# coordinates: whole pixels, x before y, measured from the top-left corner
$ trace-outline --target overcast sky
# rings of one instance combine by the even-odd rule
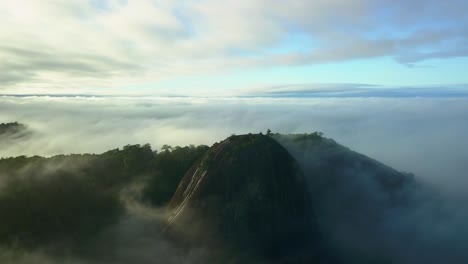
[[[253,89],[281,85],[343,83],[354,83],[389,87],[462,85],[468,83],[468,18],[466,14],[468,4],[467,0],[329,0],[325,1],[303,0],[200,0],[194,1],[172,0],[0,0],[0,93],[78,93],[107,94],[111,93],[154,94],[194,94],[198,95],[231,94],[238,89]]]

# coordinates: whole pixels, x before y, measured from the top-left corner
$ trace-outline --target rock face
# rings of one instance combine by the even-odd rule
[[[210,247],[222,245],[237,256],[254,256],[264,259],[280,259],[301,258],[308,263],[317,256],[319,240],[313,219],[309,195],[305,186],[304,175],[295,161],[285,149],[269,136],[259,135],[245,135],[241,136],[233,136],[220,143],[214,145],[203,158],[186,173],[169,205],[172,212],[167,228],[173,233],[180,233],[186,242],[201,243]]]
[[[387,263],[393,249],[380,246],[382,236],[395,221],[389,218],[392,212],[404,210],[413,198],[409,194],[416,193],[412,175],[399,172],[372,159],[342,146],[330,139],[324,138],[318,133],[299,135],[253,135],[233,136],[214,146],[186,173],[169,205],[172,214],[168,221],[168,230],[183,242],[208,247],[211,252],[218,247],[229,256],[225,259],[216,259],[210,263],[265,263]]]

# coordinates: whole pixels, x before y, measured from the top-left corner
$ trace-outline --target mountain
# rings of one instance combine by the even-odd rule
[[[463,250],[464,240],[468,235],[468,229],[464,223],[468,212],[462,204],[449,201],[415,179],[412,174],[400,172],[373,159],[343,146],[319,133],[286,135],[269,133],[265,135],[255,134],[232,136],[210,147],[204,146],[176,147],[164,146],[160,152],[152,150],[150,145],[130,145],[100,154],[87,154],[61,155],[48,158],[23,156],[14,158],[0,159],[0,212],[8,217],[0,217],[0,250],[42,250],[54,259],[71,256],[84,261],[78,263],[129,263],[281,263],[374,264],[399,263],[466,263],[467,257]],[[4,259],[0,253],[0,263],[18,263],[8,258]]]
[[[414,185],[412,175],[399,172],[375,160],[353,151],[318,133],[298,135],[276,135],[268,134],[233,136],[215,145],[186,173],[169,205],[171,212],[167,228],[171,234],[187,243],[207,245],[211,248],[222,245],[237,257],[244,256],[250,260],[254,256],[270,263],[274,260],[280,263],[386,263],[388,257],[379,251],[373,251],[372,243],[379,240],[378,234],[382,234],[382,218],[393,208],[405,205],[408,199],[406,191]]]
[[[223,246],[238,258],[243,257],[251,259],[257,257],[270,260],[280,260],[293,257],[311,260],[320,258],[320,238],[314,223],[310,199],[303,173],[295,160],[283,147],[270,137],[265,135],[244,135],[242,136],[233,136],[215,145],[186,173],[169,205],[172,214],[169,220],[168,229],[173,233],[177,234],[189,243],[203,244],[213,247]]]
[[[376,263],[401,263],[400,255],[406,250],[399,245],[409,233],[417,234],[417,225],[424,220],[421,216],[415,216],[417,210],[431,203],[433,199],[427,189],[414,180],[414,175],[400,172],[382,163],[339,144],[332,139],[322,137],[320,133],[311,134],[273,135],[273,138],[288,150],[303,170],[311,198],[316,223],[321,234],[324,238],[323,243],[339,263],[369,264]]]

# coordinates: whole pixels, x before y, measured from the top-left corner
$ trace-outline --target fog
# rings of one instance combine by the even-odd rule
[[[325,140],[319,143],[293,141],[278,137],[279,141],[293,156],[298,161],[306,176],[308,188],[311,194],[315,217],[324,239],[324,244],[330,249],[331,255],[337,258],[340,262],[349,264],[382,263],[408,264],[417,263],[467,263],[468,257],[466,241],[468,237],[468,227],[465,220],[468,216],[468,210],[465,205],[467,200],[466,194],[460,193],[456,196],[442,191],[438,188],[410,174],[401,174],[377,162],[369,161],[367,157],[355,153],[337,145],[333,140]]]
[[[177,244],[164,233],[167,223],[168,213],[166,209],[152,206],[142,202],[142,190],[146,182],[145,175],[137,175],[134,180],[119,191],[119,198],[124,208],[124,213],[118,216],[118,221],[105,227],[90,238],[83,240],[76,239],[71,244],[64,240],[49,241],[30,248],[28,247],[11,245],[5,246],[0,246],[0,263],[37,264],[96,264],[103,263],[116,264],[133,263],[146,264],[158,262],[172,264],[198,264],[205,263],[208,255],[207,250],[200,247],[184,248]],[[86,169],[86,162],[76,163],[48,160],[40,166],[28,165],[20,169],[17,175],[28,181],[35,179],[41,181],[53,178],[53,171],[70,172],[67,180],[72,180],[73,177],[83,177],[77,173]],[[12,176],[0,171],[0,186]],[[89,208],[88,214],[93,214],[92,208]],[[24,198],[24,193],[17,195]],[[71,214],[80,214],[78,211]]]
[[[412,263],[423,259],[427,264],[448,259],[454,261],[466,259],[463,246],[468,233],[465,222],[468,212],[462,208],[466,201],[465,187],[468,182],[468,140],[468,98],[420,98],[416,97],[400,98],[371,97],[367,98],[275,98],[259,97],[227,98],[75,96],[2,96],[0,100],[0,123],[17,121],[27,125],[30,131],[25,138],[0,138],[0,157],[24,155],[40,155],[47,156],[70,153],[99,153],[129,144],[150,143],[156,150],[163,145],[213,144],[233,134],[266,132],[269,128],[275,133],[299,133],[319,131],[343,145],[382,162],[398,170],[415,173],[417,182],[425,186],[422,190],[410,185],[398,194],[408,202],[403,206],[381,211],[388,203],[389,197],[362,172],[346,172],[357,174],[320,196],[315,208],[320,228],[329,232],[327,238],[333,249],[342,256],[351,258],[363,253],[369,262],[377,254],[399,263]],[[194,249],[188,253],[161,236],[162,223],[166,217],[161,209],[146,206],[138,202],[139,186],[136,181],[122,192],[126,207],[126,215],[98,236],[84,254],[49,255],[50,249],[40,249],[30,252],[0,249],[0,262],[31,263],[153,263],[157,258],[165,263],[203,263],[206,251],[202,249]],[[349,195],[357,192],[363,200],[350,210],[343,204],[336,204],[337,200],[346,200]],[[309,161],[289,147],[289,149],[302,166],[306,174]],[[79,169],[80,164],[59,164],[55,166]],[[367,211],[377,212],[374,219]]]
[[[127,213],[121,219],[118,224],[111,226],[102,232],[93,240],[86,245],[80,245],[80,251],[76,252],[68,252],[69,249],[65,247],[59,247],[58,251],[50,246],[32,250],[16,250],[9,248],[0,248],[0,263],[7,263],[32,264],[89,264],[108,263],[116,264],[133,263],[146,264],[158,262],[172,264],[184,263],[189,264],[204,263],[207,255],[207,250],[200,248],[196,248],[188,250],[180,248],[170,240],[165,237],[162,232],[165,221],[165,216],[162,209],[146,207],[141,204],[127,204]]]
[[[466,138],[468,131],[468,98],[420,98],[416,97],[398,98],[254,98],[131,97],[89,97],[81,96],[71,97],[29,96],[25,97],[3,96],[0,100],[0,122],[18,121],[27,125],[33,133],[29,137],[18,140],[3,139],[0,143],[0,156],[37,155],[48,156],[65,153],[99,153],[128,144],[149,143],[157,149],[164,144],[175,145],[202,144],[210,145],[232,134],[265,132],[268,128],[278,133],[299,133],[319,131],[348,147],[378,160],[401,171],[407,171],[450,191],[461,191],[468,182],[468,142]]]

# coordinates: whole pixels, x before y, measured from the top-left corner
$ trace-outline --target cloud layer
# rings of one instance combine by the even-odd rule
[[[172,77],[249,67],[310,64],[366,58],[391,57],[401,64],[411,65],[428,59],[462,57],[467,56],[468,22],[463,12],[468,6],[465,0],[437,1],[344,0],[320,1],[294,0],[288,2],[259,0],[229,0],[221,2],[213,0],[189,1],[166,0],[152,1],[94,0],[90,1],[70,0],[23,0],[13,1],[1,0],[0,5],[0,34],[3,40],[0,46],[0,89],[34,91],[98,87],[122,87],[157,81]]]
[[[34,133],[28,140],[12,141],[0,141],[0,156],[33,155],[53,155],[63,153],[101,152],[129,144],[142,144],[149,143],[158,148],[165,144],[175,145],[202,144],[210,145],[234,133],[238,134],[265,131],[269,128],[274,132],[287,133],[300,133],[318,131],[357,151],[381,161],[400,170],[412,172],[445,188],[459,189],[468,184],[466,176],[468,156],[466,136],[468,132],[468,101],[466,97],[430,98],[377,98],[236,98],[114,97],[51,97],[47,96],[25,97],[5,97],[0,97],[0,122],[17,121],[27,124]]]

